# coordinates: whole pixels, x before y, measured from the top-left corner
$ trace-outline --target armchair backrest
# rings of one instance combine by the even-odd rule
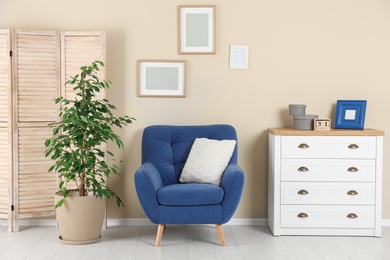
[[[226,139],[233,140],[237,140],[237,135],[235,129],[229,125],[187,126],[154,125],[144,129],[142,140],[142,163],[152,163],[159,171],[164,185],[170,185],[178,182],[181,173],[190,151],[193,143],[196,138],[206,138],[218,140],[222,140]],[[237,143],[229,163],[237,163]]]

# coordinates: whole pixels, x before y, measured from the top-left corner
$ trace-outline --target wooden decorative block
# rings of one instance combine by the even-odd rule
[[[320,119],[321,118],[317,118],[315,119],[314,120],[314,130],[330,130],[331,128],[331,119],[326,118]]]

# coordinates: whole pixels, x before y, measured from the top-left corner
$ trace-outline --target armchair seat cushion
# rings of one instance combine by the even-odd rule
[[[191,206],[212,205],[219,204],[222,202],[224,195],[224,191],[221,187],[209,184],[197,184],[187,183],[185,184],[178,184],[168,185],[163,187],[157,191],[157,198],[160,205],[169,206]]]

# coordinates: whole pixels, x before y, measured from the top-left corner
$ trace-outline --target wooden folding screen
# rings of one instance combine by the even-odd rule
[[[4,219],[8,219],[8,226],[12,227],[12,216],[10,216],[12,201],[12,179],[10,179],[12,171],[12,106],[11,73],[11,62],[10,53],[11,49],[10,34],[10,30],[0,30],[0,218]]]
[[[57,182],[55,174],[47,172],[52,163],[49,159],[44,157],[44,141],[51,136],[51,130],[48,124],[57,120],[57,107],[53,101],[60,94],[60,35],[56,32],[36,32],[17,30],[12,30],[12,68],[13,80],[12,84],[13,92],[13,174],[13,191],[14,197],[13,204],[14,214],[13,229],[18,230],[17,219],[53,216],[54,212],[53,194],[56,190]]]
[[[48,124],[57,120],[58,108],[54,103],[54,99],[60,95],[68,97],[74,97],[72,88],[66,88],[64,84],[68,78],[78,72],[81,66],[90,64],[93,60],[101,60],[105,63],[105,32],[64,32],[13,30],[0,30],[0,128],[0,148],[4,148],[0,153],[0,218],[8,218],[9,231],[18,231],[18,219],[46,217],[55,215],[53,194],[57,189],[58,180],[55,174],[47,172],[53,162],[44,157],[44,141],[51,136],[51,130]],[[106,77],[103,70],[101,77]]]

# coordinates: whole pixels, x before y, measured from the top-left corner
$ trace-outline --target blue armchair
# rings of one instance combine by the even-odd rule
[[[159,245],[166,224],[215,224],[223,247],[226,243],[221,225],[228,222],[233,215],[239,203],[243,191],[245,176],[242,170],[237,164],[237,143],[235,146],[230,161],[223,174],[220,186],[210,184],[188,183],[184,184],[179,182],[180,175],[185,164],[195,138],[204,138],[220,140],[228,139],[237,140],[236,130],[231,126],[226,125],[192,126],[170,126],[156,125],[145,128],[142,139],[142,165],[136,172],[134,177],[137,194],[141,205],[150,221],[158,225],[155,247]]]

